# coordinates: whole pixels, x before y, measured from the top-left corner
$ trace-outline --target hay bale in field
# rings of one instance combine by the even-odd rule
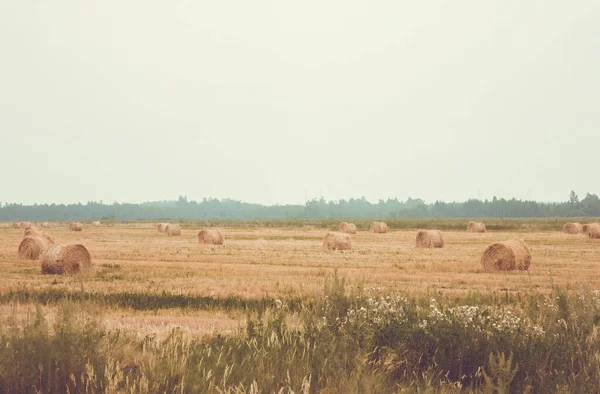
[[[18,254],[20,259],[29,260],[37,260],[43,252],[53,245],[53,241],[39,234],[34,234],[25,236],[21,242],[18,249]]]
[[[338,226],[338,231],[340,232],[347,233],[347,232],[349,228],[349,224],[346,222],[340,222]]]
[[[55,241],[53,237],[48,234],[44,232],[40,232],[36,235],[43,237],[44,238],[53,244],[55,243]]]
[[[437,230],[419,230],[416,235],[416,248],[442,248],[444,245],[444,243],[441,231]]]
[[[166,232],[166,228],[167,228],[169,224],[167,223],[158,223],[156,227],[157,227],[158,232]]]
[[[474,222],[472,221],[468,223],[467,232],[480,233],[485,233],[486,231],[486,227],[484,223],[480,222]]]
[[[31,227],[34,225],[30,222],[26,221],[24,222],[19,222],[20,228],[26,229]]]
[[[48,234],[35,227],[31,227],[24,231],[24,236],[35,236],[42,237],[48,240],[49,242],[54,243],[54,239]]]
[[[222,233],[217,229],[204,229],[199,231],[198,236],[198,242],[201,244],[208,244],[223,245],[224,239]]]
[[[25,231],[25,236],[33,236],[45,238],[48,241],[53,244],[55,242],[53,237],[46,233],[38,229],[35,230],[29,229]]]
[[[386,223],[382,222],[372,222],[370,226],[370,230],[375,233],[387,233],[388,227]]]
[[[21,228],[21,224],[19,224],[23,222],[13,222],[12,224],[12,228],[16,228],[15,229]]]
[[[485,271],[497,271],[526,270],[530,267],[531,261],[531,253],[525,242],[520,240],[507,240],[509,241],[497,242],[487,247],[481,259],[481,263]]]
[[[356,225],[353,223],[341,222],[338,226],[338,231],[343,233],[352,234],[356,234],[357,230]]]
[[[83,229],[83,225],[79,222],[71,222],[69,226],[69,231],[82,231]]]
[[[589,238],[594,239],[600,239],[600,224],[598,223],[593,223],[588,225],[588,229],[587,234]]]
[[[86,248],[80,244],[72,244],[68,245],[54,245],[48,248],[41,256],[41,268],[42,274],[72,274],[87,273],[91,271],[91,256]]]
[[[588,234],[590,228],[595,226],[600,225],[599,223],[591,223],[587,224],[583,224],[582,226],[582,230],[584,234]]]
[[[165,230],[168,236],[180,236],[181,234],[181,226],[178,224],[169,224],[166,226],[166,230]]]
[[[576,223],[566,223],[563,227],[563,232],[567,234],[580,234],[584,232],[583,229],[583,225],[579,223],[575,222]]]
[[[93,227],[101,227],[101,222],[97,221],[93,221],[92,224]]]
[[[31,235],[33,233],[40,232],[41,230],[34,226],[27,228],[24,232],[24,236]]]
[[[48,228],[50,227],[49,222],[42,222],[41,225],[42,228]]]
[[[323,242],[323,246],[324,250],[352,250],[351,236],[347,233],[333,232],[329,232],[325,237]]]

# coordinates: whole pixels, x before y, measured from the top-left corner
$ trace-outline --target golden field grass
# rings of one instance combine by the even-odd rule
[[[582,285],[600,289],[600,241],[556,232],[486,233],[444,232],[445,247],[441,249],[415,249],[415,231],[393,231],[383,234],[360,232],[353,236],[353,251],[323,252],[322,241],[326,231],[321,229],[252,229],[236,228],[224,229],[225,245],[219,246],[197,244],[197,229],[184,229],[181,237],[169,237],[149,227],[115,227],[87,228],[81,232],[71,232],[64,228],[45,229],[59,243],[80,243],[86,246],[92,255],[94,270],[89,276],[41,276],[39,262],[18,260],[17,251],[24,230],[0,228],[0,293],[17,288],[81,290],[108,292],[128,290],[163,291],[195,295],[256,297],[321,296],[325,279],[333,275],[334,268],[352,286],[374,287],[418,293],[432,288],[455,292],[464,292],[470,290],[489,291],[507,288],[518,290],[551,288],[552,282],[568,289],[578,289]],[[480,257],[489,243],[514,238],[525,239],[532,252],[532,264],[529,272],[487,273],[481,269]]]
[[[178,309],[169,309],[157,311],[134,311],[129,309],[109,308],[100,309],[87,303],[88,312],[93,313],[95,308],[101,311],[103,327],[109,330],[121,330],[141,337],[152,335],[159,339],[164,339],[175,329],[188,336],[201,337],[212,336],[216,334],[225,335],[233,334],[246,325],[246,316],[240,312],[202,311]],[[11,324],[21,327],[29,325],[35,318],[37,312],[36,307],[33,303],[12,303],[5,305],[0,305],[0,327],[5,327]],[[42,307],[44,316],[51,327],[55,323],[58,310],[57,305],[46,305]]]
[[[196,238],[199,226],[185,222],[182,237],[169,237],[147,224],[113,224],[97,228],[86,226],[82,232],[69,232],[65,223],[45,229],[59,244],[82,243],[90,250],[93,268],[90,274],[73,276],[41,275],[40,262],[19,260],[16,253],[24,231],[0,224],[0,392],[67,392],[122,392],[357,392],[600,392],[600,341],[597,333],[600,304],[600,241],[526,226],[524,219],[517,229],[476,234],[463,231],[443,231],[445,246],[441,249],[416,249],[416,229],[393,229],[385,235],[361,231],[353,237],[352,251],[324,252],[322,242],[327,230],[322,227],[224,227],[225,246],[199,245]],[[484,272],[479,262],[484,251],[492,242],[515,238],[527,241],[532,253],[532,263],[528,272]],[[460,219],[448,223],[459,228]]]
[[[386,234],[360,232],[353,236],[353,251],[323,252],[322,241],[326,231],[321,229],[258,229],[228,228],[223,230],[225,244],[221,246],[199,245],[196,239],[197,229],[185,228],[181,237],[167,237],[150,226],[140,227],[115,226],[97,228],[87,227],[81,232],[71,232],[64,228],[56,227],[45,230],[59,243],[81,243],[90,250],[94,267],[93,274],[86,276],[49,276],[40,274],[39,262],[18,260],[17,251],[24,230],[0,227],[0,292],[28,288],[40,290],[46,288],[108,292],[122,291],[169,292],[222,297],[233,295],[248,297],[320,296],[323,292],[324,281],[337,269],[338,275],[345,278],[349,286],[376,287],[391,291],[418,293],[441,289],[446,292],[491,291],[507,288],[524,291],[528,289],[547,290],[555,283],[567,289],[600,288],[600,242],[583,236],[566,235],[558,232],[490,232],[483,234],[444,231],[445,246],[441,249],[415,249],[415,231],[391,231]],[[532,265],[528,272],[488,273],[482,271],[479,259],[489,243],[518,237],[526,241],[532,252]]]
[[[184,228],[180,237],[169,237],[149,225],[124,225],[98,228],[86,226],[82,232],[71,232],[64,226],[45,229],[59,243],[82,243],[90,251],[94,268],[92,274],[85,276],[59,276],[41,275],[39,262],[18,260],[17,250],[24,233],[22,229],[0,228],[0,294],[23,289],[40,291],[46,289],[108,293],[120,292],[169,293],[218,297],[237,296],[249,298],[298,296],[305,298],[322,297],[325,281],[337,271],[338,276],[346,279],[348,289],[380,288],[382,293],[395,292],[426,295],[435,292],[460,295],[472,291],[482,292],[519,291],[549,291],[554,283],[568,290],[600,289],[600,241],[556,232],[489,232],[484,234],[444,231],[445,248],[439,249],[415,249],[415,231],[391,231],[386,234],[359,232],[353,236],[353,251],[323,252],[322,240],[327,230],[311,228],[224,228],[225,245],[219,246],[197,244],[197,229]],[[110,309],[103,313],[109,326],[142,333],[166,333],[176,326],[185,331],[205,334],[230,332],[244,325],[245,318],[242,312],[164,310],[153,312]],[[479,259],[489,243],[518,237],[526,241],[532,252],[532,265],[528,272],[487,273],[482,270]],[[23,317],[33,306],[21,305],[16,315]],[[2,315],[7,316],[9,306],[3,306]]]

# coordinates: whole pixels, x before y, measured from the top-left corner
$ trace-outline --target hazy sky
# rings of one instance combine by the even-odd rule
[[[600,4],[598,0],[397,1],[312,0],[234,1],[29,1],[0,1],[0,201],[31,203],[101,200],[135,202],[178,198],[226,197],[261,203],[301,203],[306,197],[334,199],[364,196],[368,199],[420,197],[427,201],[501,197],[531,198],[546,201],[567,200],[569,191],[600,193],[598,175],[600,136]]]

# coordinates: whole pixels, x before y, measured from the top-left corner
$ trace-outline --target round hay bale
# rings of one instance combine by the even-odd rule
[[[21,228],[21,227],[20,223],[23,223],[21,222],[13,222],[12,224],[12,228],[17,228],[15,229]]]
[[[437,230],[418,230],[416,237],[416,248],[442,248],[444,245],[444,243],[441,231]]]
[[[101,222],[97,221],[93,221],[92,224],[93,227],[101,227]]]
[[[41,231],[41,230],[34,226],[27,228],[24,232],[24,236],[31,235],[33,233],[35,233]]]
[[[54,245],[48,248],[40,257],[42,274],[70,274],[89,273],[92,267],[91,260],[91,256],[87,249],[82,244],[72,244],[68,245]]]
[[[222,245],[224,241],[222,233],[217,229],[204,229],[199,231],[198,236],[198,242],[201,244],[209,244]]]
[[[181,234],[181,226],[178,224],[168,224],[166,228],[166,232],[168,236],[180,236]]]
[[[341,222],[338,226],[338,231],[343,233],[352,234],[356,234],[357,229],[355,224],[353,223]]]
[[[41,232],[36,233],[36,235],[44,238],[50,242],[50,243],[54,244],[55,242],[54,238],[48,234],[44,232],[40,231]]]
[[[349,224],[346,222],[340,222],[338,226],[338,231],[346,233],[349,228]]]
[[[526,270],[530,267],[531,261],[531,253],[525,242],[520,240],[507,240],[509,241],[497,242],[487,247],[481,259],[481,263],[485,271],[497,271]]]
[[[48,241],[53,244],[54,243],[54,239],[48,234],[35,227],[28,228],[30,229],[25,230],[24,236],[32,236],[45,238]]]
[[[329,232],[325,237],[323,242],[323,246],[324,250],[352,250],[351,236],[347,233],[335,232]]]
[[[583,233],[587,235],[589,232],[590,228],[594,227],[595,226],[600,225],[599,223],[591,223],[587,224],[583,224],[582,226],[582,229]]]
[[[584,233],[583,229],[583,225],[579,224],[581,223],[566,223],[563,227],[563,232],[567,234],[573,234],[571,235],[580,234]]]
[[[31,227],[34,225],[31,222],[27,221],[23,222],[19,222],[20,228],[26,229]]]
[[[69,226],[69,231],[81,231],[83,230],[83,226],[82,223],[78,222],[71,222]]]
[[[468,223],[467,232],[478,233],[485,233],[486,231],[486,227],[484,223],[480,222],[474,222],[472,221]]]
[[[53,242],[42,236],[35,234],[37,235],[28,235],[24,237],[19,246],[18,251],[19,258],[25,260],[37,260],[43,252],[47,250],[51,245],[52,247]]]
[[[372,222],[370,226],[371,231],[375,233],[387,233],[388,227],[386,223],[382,222]]]
[[[50,227],[49,222],[42,222],[41,225],[42,228],[48,228]]]
[[[166,228],[168,227],[168,223],[159,223],[157,226],[157,228],[158,232],[162,232],[160,233],[166,232]]]
[[[600,239],[600,224],[598,223],[593,223],[588,225],[588,229],[587,234],[589,238],[594,239]]]

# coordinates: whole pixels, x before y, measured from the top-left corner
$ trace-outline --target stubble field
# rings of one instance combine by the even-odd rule
[[[22,229],[0,228],[0,294],[4,295],[2,309],[12,311],[2,316],[27,316],[33,308],[30,301],[14,302],[15,298],[5,296],[11,293],[32,295],[32,301],[39,294],[80,294],[111,295],[128,294],[165,296],[204,297],[217,300],[235,296],[237,300],[292,299],[308,300],[323,298],[325,282],[335,275],[345,279],[348,292],[357,292],[376,288],[379,294],[403,294],[415,297],[439,294],[461,297],[471,292],[495,294],[548,293],[554,284],[568,290],[600,289],[600,243],[583,236],[567,235],[556,231],[538,232],[490,232],[479,234],[460,231],[444,231],[445,246],[441,249],[415,249],[415,230],[391,231],[383,235],[362,231],[352,236],[353,247],[351,251],[324,252],[321,241],[328,230],[317,228],[227,228],[222,230],[226,242],[223,246],[197,244],[197,228],[183,228],[181,236],[169,237],[148,224],[123,224],[96,228],[87,225],[82,232],[69,232],[66,226],[54,226],[45,230],[59,243],[82,243],[92,254],[93,273],[83,276],[63,276],[41,275],[39,261],[18,260],[17,250],[23,235]],[[245,325],[244,308],[237,306],[197,308],[173,308],[166,306],[139,308],[115,307],[102,301],[103,319],[108,326],[146,335],[150,334],[165,335],[177,326],[190,335],[229,334]],[[487,245],[494,242],[514,238],[525,240],[532,250],[532,264],[529,271],[486,273],[481,269],[480,258]],[[52,315],[53,303],[47,303],[48,314]]]
[[[228,393],[291,392],[315,393],[426,392],[436,393],[533,392],[598,392],[600,385],[600,242],[581,235],[566,235],[559,231],[562,219],[532,220],[490,220],[487,233],[466,233],[463,220],[396,220],[387,235],[361,231],[352,236],[352,251],[324,252],[323,237],[336,223],[269,223],[222,223],[225,245],[200,245],[196,239],[200,224],[184,223],[181,236],[169,237],[148,223],[111,223],[98,228],[86,223],[82,232],[69,231],[66,223],[53,223],[45,230],[58,244],[79,243],[86,246],[92,257],[93,272],[85,275],[42,275],[39,261],[20,260],[17,253],[24,231],[0,224],[0,393],[32,392],[133,393]],[[528,271],[484,272],[479,261],[488,244],[509,239],[523,239],[531,248],[532,262]],[[445,244],[441,249],[416,249],[415,234],[420,227],[442,227]],[[368,222],[361,221],[358,229],[368,228]]]

